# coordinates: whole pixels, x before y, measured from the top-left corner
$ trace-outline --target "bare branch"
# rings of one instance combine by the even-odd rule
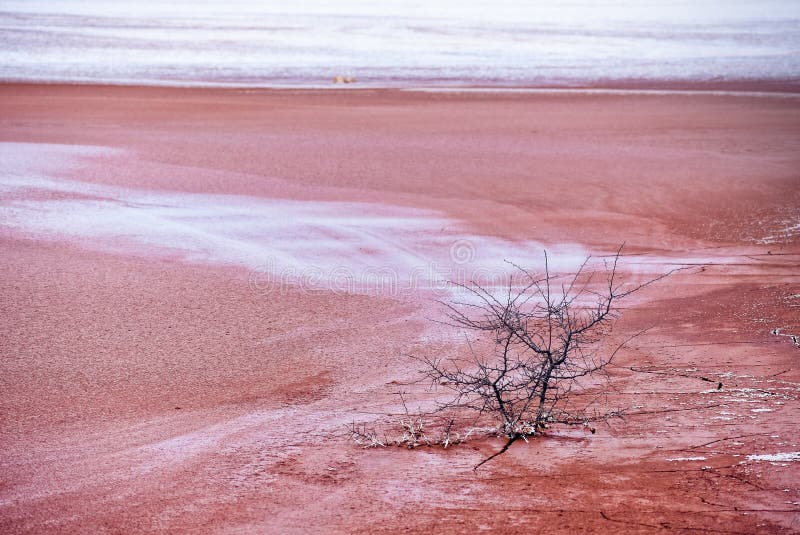
[[[476,419],[493,420],[497,434],[509,439],[500,451],[478,464],[475,469],[505,452],[515,441],[539,434],[551,424],[583,425],[588,428],[590,423],[624,416],[622,409],[599,411],[594,405],[609,389],[598,388],[596,376],[609,378],[605,369],[625,345],[645,331],[639,332],[613,344],[613,327],[619,315],[619,301],[667,276],[675,270],[638,284],[626,282],[619,272],[622,246],[611,257],[603,260],[601,269],[591,270],[589,257],[571,274],[551,273],[549,256],[544,252],[544,271],[541,275],[513,263],[516,273],[509,277],[503,293],[479,283],[453,284],[466,295],[461,301],[442,303],[447,320],[442,323],[476,335],[484,341],[479,345],[473,345],[468,335],[466,354],[453,358],[430,356],[417,358],[423,364],[422,375],[433,388],[449,391],[449,399],[437,399],[438,413],[474,414]],[[455,430],[455,419],[448,415],[431,429],[432,414],[411,413],[400,393],[404,414],[399,422],[404,434],[390,443],[412,448],[422,445],[440,444],[447,447],[461,440]],[[353,425],[351,435],[366,447],[389,444],[370,429]]]

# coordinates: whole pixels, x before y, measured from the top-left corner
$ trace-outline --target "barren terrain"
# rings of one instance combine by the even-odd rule
[[[556,531],[783,533],[800,531],[800,345],[788,335],[800,334],[800,98],[786,95],[661,93],[434,93],[395,90],[273,91],[34,85],[2,85],[0,93],[0,531],[11,533],[223,532],[227,533]],[[345,425],[355,420],[390,424],[399,404],[395,393],[416,376],[412,355],[453,355],[467,350],[461,335],[431,320],[441,317],[436,299],[449,297],[444,278],[463,277],[480,268],[502,276],[506,258],[538,269],[546,247],[558,269],[569,270],[586,254],[605,255],[626,242],[625,272],[637,278],[691,265],[635,296],[615,330],[621,336],[649,327],[615,359],[614,391],[603,403],[628,408],[628,416],[589,431],[556,427],[474,471],[472,466],[501,447],[503,440],[479,437],[449,449],[361,449],[348,439]]]

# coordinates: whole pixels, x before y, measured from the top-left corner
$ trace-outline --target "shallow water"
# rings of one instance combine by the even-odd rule
[[[609,3],[574,0],[555,2],[498,1],[370,2],[365,0],[313,1],[289,3],[215,0],[160,2],[149,0],[129,1],[7,0],[0,9],[0,80],[79,81],[147,84],[293,86],[329,85],[332,75],[357,76],[360,85],[457,84],[501,85],[582,84],[605,80],[639,79],[704,81],[724,79],[797,79],[800,75],[800,3],[790,0],[724,2],[717,0],[631,0]]]

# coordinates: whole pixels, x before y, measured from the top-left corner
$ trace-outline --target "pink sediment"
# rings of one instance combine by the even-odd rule
[[[1,138],[6,161],[0,194],[1,447],[0,528],[9,532],[279,531],[474,530],[483,525],[510,531],[670,527],[790,531],[799,464],[747,463],[747,456],[799,451],[792,431],[798,408],[797,348],[770,329],[798,332],[796,274],[799,238],[787,230],[798,218],[797,176],[800,105],[796,99],[690,95],[424,94],[393,91],[302,92],[0,85]],[[671,262],[704,264],[660,282],[624,311],[619,334],[650,330],[620,356],[619,364],[692,370],[725,383],[719,394],[702,381],[633,376],[609,403],[648,408],[702,406],[667,417],[636,416],[592,434],[560,433],[512,449],[476,475],[471,467],[500,444],[482,439],[448,451],[360,450],[341,436],[346,422],[371,419],[394,407],[397,385],[417,376],[407,354],[443,356],[466,350],[452,332],[427,320],[440,314],[427,291],[391,295],[312,291],[288,284],[273,292],[252,286],[251,273],[264,251],[288,253],[291,262],[315,263],[304,241],[313,227],[322,262],[416,267],[418,260],[452,262],[451,241],[469,240],[490,259],[523,243],[551,247],[575,243],[574,253],[612,251],[627,241],[626,271],[657,271]],[[257,247],[256,253],[226,253],[233,238]],[[196,244],[188,238],[187,229],[208,234]],[[758,389],[776,391],[776,396],[756,397]]]

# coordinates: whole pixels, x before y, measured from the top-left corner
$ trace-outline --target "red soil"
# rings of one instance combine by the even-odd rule
[[[250,289],[246,270],[98,251],[85,241],[36,238],[0,227],[0,452],[0,530],[7,532],[122,532],[189,531],[259,532],[536,531],[653,531],[788,532],[800,530],[800,463],[747,460],[746,455],[800,452],[800,350],[770,329],[800,333],[800,236],[784,229],[800,221],[800,98],[693,95],[470,95],[372,91],[304,92],[0,85],[0,141],[101,145],[129,150],[125,166],[100,156],[60,173],[69,178],[136,188],[310,200],[370,201],[440,210],[479,234],[606,250],[626,240],[630,250],[682,258],[714,255],[722,263],[674,275],[648,290],[626,309],[618,328],[624,333],[655,326],[621,355],[618,363],[711,378],[713,383],[682,377],[614,372],[619,391],[608,402],[644,412],[599,427],[595,435],[558,428],[529,444],[520,443],[475,473],[471,467],[502,444],[482,438],[448,450],[358,449],[342,433],[346,422],[369,419],[394,408],[396,383],[413,375],[414,364],[402,355],[463,351],[426,320],[437,311],[425,295],[384,297],[303,292],[295,287],[268,294]]]

